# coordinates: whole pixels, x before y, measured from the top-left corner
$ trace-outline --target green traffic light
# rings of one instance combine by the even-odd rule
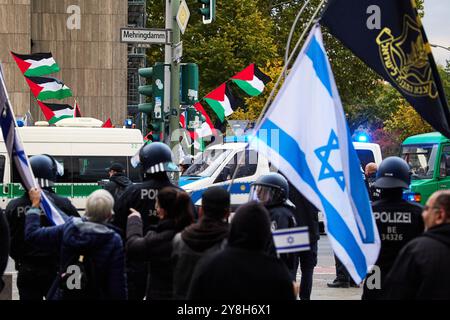
[[[152,114],[152,113],[154,109],[154,104],[152,103],[143,103],[138,105],[138,111],[149,115]]]
[[[139,86],[138,88],[138,92],[143,95],[148,96],[152,96],[153,92],[153,86],[151,85],[146,85],[142,86]]]
[[[210,15],[210,8],[201,8],[198,10],[200,14],[206,17],[209,17]]]
[[[147,78],[151,78],[153,75],[153,67],[148,67],[150,68],[142,68],[138,69],[138,72],[140,76]]]

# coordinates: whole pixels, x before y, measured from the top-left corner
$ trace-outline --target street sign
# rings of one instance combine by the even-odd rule
[[[185,31],[190,17],[190,12],[188,7],[185,1],[183,0],[182,1],[180,4],[178,12],[176,16],[177,23],[182,34],[184,34]]]
[[[145,44],[170,44],[171,40],[169,38],[169,34],[168,30],[164,29],[153,29],[131,28],[121,28],[120,31],[121,37],[120,42],[126,43]]]

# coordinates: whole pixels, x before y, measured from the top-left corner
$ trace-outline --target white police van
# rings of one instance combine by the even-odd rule
[[[246,137],[242,137],[227,137],[223,144],[216,144],[209,147],[203,152],[196,156],[192,165],[179,179],[179,184],[184,190],[190,194],[193,201],[196,205],[200,205],[202,193],[211,186],[220,186],[228,189],[235,171],[238,161],[242,161],[230,190],[231,200],[231,210],[248,201],[251,184],[260,176],[277,170],[266,158],[259,154],[254,150],[245,149],[247,144]],[[354,145],[363,167],[370,162],[374,162],[378,165],[382,162],[381,150],[379,144],[369,143],[354,142]],[[318,216],[323,222],[323,215]]]

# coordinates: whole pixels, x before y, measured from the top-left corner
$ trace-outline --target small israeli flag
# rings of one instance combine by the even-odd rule
[[[274,243],[277,253],[289,253],[302,251],[306,251],[310,250],[310,245],[308,227],[299,227],[295,228],[279,229],[272,232],[273,236]]]

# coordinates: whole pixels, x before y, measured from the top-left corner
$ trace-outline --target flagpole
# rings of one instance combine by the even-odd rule
[[[309,4],[310,0],[307,0],[302,7],[298,13],[291,28],[288,38],[286,46],[285,55],[285,60],[284,58],[285,65],[289,64],[287,63],[289,56],[289,50],[294,31],[300,17],[307,5]],[[285,79],[287,76],[287,68],[286,68],[284,74]]]
[[[5,94],[8,106],[9,106],[14,122],[14,126],[17,127],[17,123],[13,108],[11,103],[10,100],[6,85],[4,76],[5,74],[3,68],[3,66],[0,62],[0,71],[1,75],[0,77],[1,81],[1,85],[4,89]],[[38,187],[34,174],[32,170],[30,170],[31,175],[32,179],[33,187],[37,188]],[[23,141],[18,130],[15,130],[15,133],[20,141]],[[31,169],[31,166],[28,157],[26,157],[27,164]],[[6,138],[5,140],[5,146],[6,144]],[[13,161],[12,159],[9,160]]]
[[[300,36],[291,54],[287,60],[266,102],[256,122],[255,128],[253,131],[252,136],[255,136],[255,134],[258,130],[261,124],[261,122],[274,95],[276,90],[278,87],[284,74],[286,71],[289,64],[293,58],[295,54],[307,32],[310,28],[312,24],[315,20],[322,6],[326,0],[322,0],[316,9],[314,13],[303,32]],[[237,164],[230,183],[227,189],[229,193],[236,177],[238,170],[245,155],[245,153],[242,153],[238,160]]]

